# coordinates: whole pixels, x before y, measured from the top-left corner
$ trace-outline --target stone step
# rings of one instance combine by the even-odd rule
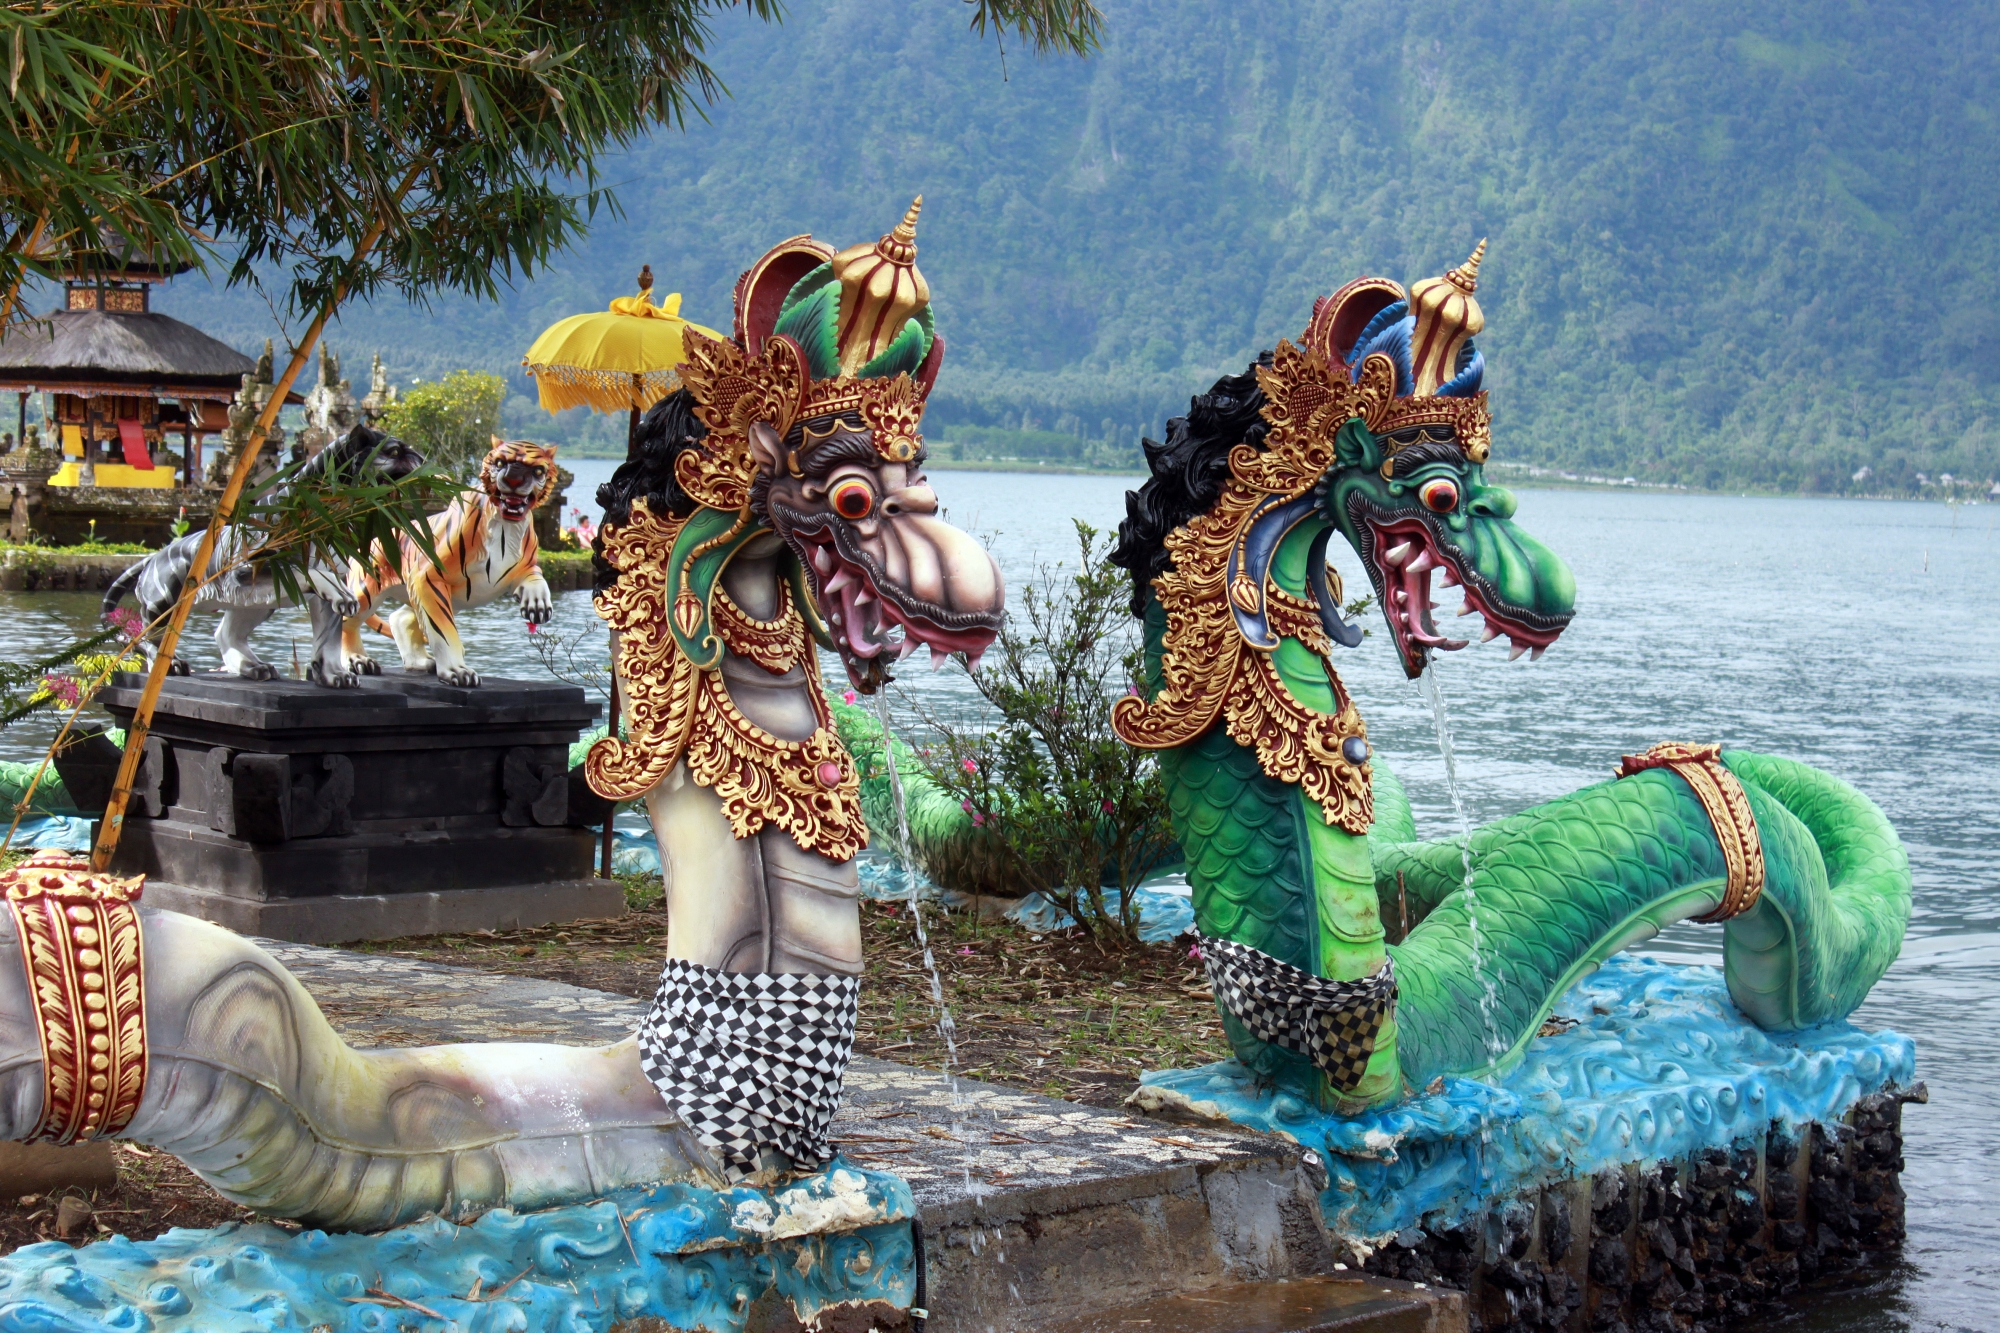
[[[1469,1328],[1463,1293],[1419,1287],[1407,1282],[1356,1276],[1324,1275],[1284,1280],[1230,1284],[1117,1307],[1042,1326],[1036,1333],[1464,1333]]]

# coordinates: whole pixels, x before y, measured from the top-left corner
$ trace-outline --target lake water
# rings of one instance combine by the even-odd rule
[[[1864,1286],[1811,1298],[1785,1327],[1810,1330],[1989,1329],[2000,1325],[2000,1268],[1992,1235],[2000,1163],[2000,744],[2000,507],[1526,490],[1517,519],[1571,562],[1578,580],[1578,619],[1542,662],[1510,662],[1496,645],[1445,656],[1437,669],[1455,724],[1459,768],[1471,817],[1482,823],[1604,777],[1620,756],[1665,739],[1707,740],[1792,756],[1844,777],[1884,805],[1908,846],[1916,877],[1915,910],[1903,956],[1856,1017],[1867,1028],[1891,1026],[1916,1038],[1931,1104],[1906,1109],[1910,1241],[1898,1266]],[[955,522],[992,537],[1011,584],[1042,562],[1074,559],[1073,517],[1110,529],[1122,515],[1127,478],[945,472],[933,478]],[[1378,747],[1407,782],[1421,828],[1436,837],[1453,829],[1429,708],[1395,665],[1381,629],[1339,662]],[[94,596],[0,593],[7,656],[17,659],[73,633],[94,613]],[[469,617],[470,660],[492,674],[530,674],[523,628],[507,607]],[[904,685],[933,708],[970,707],[963,675],[911,671]],[[1649,951],[1685,961],[1718,962],[1720,932],[1685,925]],[[285,612],[263,632],[266,655],[285,665],[310,642],[301,613]],[[571,633],[593,624],[586,595],[562,597],[555,628]],[[612,464],[582,461],[571,502],[585,502]],[[23,757],[41,736],[26,725],[0,736],[5,757]],[[1363,587],[1355,560],[1340,548],[1349,587]]]

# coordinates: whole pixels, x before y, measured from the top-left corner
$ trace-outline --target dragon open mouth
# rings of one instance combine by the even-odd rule
[[[872,689],[887,678],[880,669],[929,647],[934,669],[955,653],[965,653],[969,670],[975,667],[1000,630],[1001,616],[984,612],[955,612],[909,593],[884,573],[867,553],[853,547],[841,527],[825,516],[801,513],[775,501],[772,514],[785,520],[784,535],[805,567],[816,600],[854,684]]]
[[[1452,639],[1439,632],[1433,614],[1431,575],[1440,574],[1442,587],[1460,589],[1463,598],[1457,616],[1479,614],[1484,621],[1481,643],[1507,636],[1511,646],[1509,661],[1528,653],[1537,661],[1566,627],[1569,617],[1547,617],[1513,605],[1467,559],[1463,552],[1423,519],[1406,515],[1391,519],[1369,514],[1363,527],[1371,549],[1362,552],[1375,576],[1387,619],[1409,676],[1420,675],[1431,650],[1455,651],[1468,646],[1469,640]]]

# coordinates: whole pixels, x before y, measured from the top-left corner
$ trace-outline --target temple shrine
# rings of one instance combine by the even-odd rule
[[[0,478],[17,510],[25,506],[36,537],[61,544],[94,535],[102,540],[159,542],[176,519],[203,519],[212,502],[202,478],[202,441],[229,428],[229,406],[258,363],[193,326],[152,309],[153,289],[179,272],[137,256],[111,268],[65,272],[61,307],[15,327],[0,338],[0,392],[16,395],[15,447],[0,460]],[[29,435],[29,398],[42,394],[44,433]]]

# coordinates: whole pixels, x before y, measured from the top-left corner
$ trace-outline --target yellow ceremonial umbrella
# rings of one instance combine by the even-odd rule
[[[679,386],[678,368],[684,359],[683,333],[687,328],[718,340],[723,334],[680,318],[681,294],[673,293],[658,307],[651,302],[652,272],[648,264],[639,275],[639,294],[612,300],[608,310],[571,316],[552,325],[535,340],[523,358],[523,366],[537,381],[540,404],[551,413],[582,405],[604,412],[630,411],[635,430],[639,414]]]

